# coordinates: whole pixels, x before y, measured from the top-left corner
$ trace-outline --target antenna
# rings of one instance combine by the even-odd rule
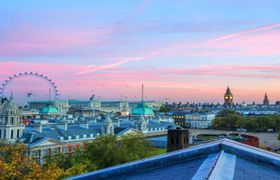
[[[144,84],[142,84],[142,95],[141,100],[143,103],[144,99]]]
[[[51,99],[51,88],[49,88],[49,102]]]

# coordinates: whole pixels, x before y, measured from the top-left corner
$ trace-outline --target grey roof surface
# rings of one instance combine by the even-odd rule
[[[128,128],[117,127],[115,128],[114,129],[114,133],[117,134],[125,130],[126,129]]]
[[[163,127],[167,128],[168,126],[172,126],[173,128],[174,124],[174,123],[169,122],[157,121],[149,121],[147,127],[150,128],[156,128]]]
[[[34,129],[30,128],[26,128],[26,131],[23,136],[24,140],[23,142],[29,146],[31,146],[30,147],[39,143],[47,138],[48,138],[59,141],[62,136],[64,139],[69,139],[67,138],[71,136],[71,138],[75,139],[77,135],[79,138],[83,138],[84,135],[86,135],[86,137],[90,137],[90,134],[93,134],[94,137],[98,135],[96,134],[99,133],[100,135],[100,130],[89,127],[89,129],[84,128],[74,124],[75,125],[68,125],[67,130],[66,132],[64,129],[63,129],[56,127],[49,126],[45,126],[42,128],[42,132],[40,132]]]
[[[142,160],[124,164],[70,178],[68,179],[134,179],[138,180],[147,179],[207,179],[214,180],[233,179],[237,180],[242,179],[280,179],[280,155],[276,154],[226,139],[204,144],[198,145],[190,148]]]
[[[145,171],[137,173],[125,175],[114,177],[115,180],[133,179],[137,180],[154,179],[159,179],[164,177],[164,179],[185,179],[188,177],[193,177],[196,172],[199,168],[203,162],[204,158],[202,157],[200,158],[195,159],[188,161],[190,162],[183,162],[160,168],[154,169],[148,170],[150,171]],[[106,178],[109,179],[111,178]]]

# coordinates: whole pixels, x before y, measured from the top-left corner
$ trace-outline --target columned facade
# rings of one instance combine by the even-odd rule
[[[19,109],[14,100],[12,96],[11,97],[9,100],[4,101],[0,108],[0,139],[2,139],[12,143],[16,142],[22,135],[24,127],[24,126],[22,123],[22,117]]]

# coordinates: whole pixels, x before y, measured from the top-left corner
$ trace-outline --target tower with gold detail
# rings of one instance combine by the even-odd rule
[[[228,87],[224,96],[224,105],[227,106],[232,106],[233,104],[233,94],[231,92],[230,88]]]

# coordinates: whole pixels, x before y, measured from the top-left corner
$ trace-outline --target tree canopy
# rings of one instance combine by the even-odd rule
[[[115,165],[132,161],[141,159],[155,155],[161,153],[157,149],[151,146],[149,142],[145,140],[142,136],[136,135],[128,135],[118,139],[112,135],[107,136],[102,136],[91,142],[85,143],[82,151],[78,151],[74,153],[70,157],[66,155],[60,154],[53,156],[47,158],[46,164],[55,163],[61,168],[66,170],[72,167],[79,165],[84,165],[84,169],[80,171],[92,171],[97,169],[101,169]]]
[[[2,142],[0,144],[0,179],[62,179],[66,177],[72,176],[108,167],[119,164],[141,159],[160,154],[165,152],[165,150],[155,148],[151,146],[149,142],[145,140],[142,136],[136,135],[128,135],[119,139],[112,135],[110,136],[102,136],[91,142],[84,143],[83,149],[76,151],[70,154],[62,154],[62,153],[50,156],[45,158],[45,162],[43,166],[39,165],[38,162],[25,155],[29,152],[24,144],[9,144]]]
[[[62,177],[63,177],[63,170],[57,167],[56,163],[51,163],[44,167],[41,167],[37,162],[26,156],[27,150],[26,146],[23,144],[14,145],[5,143],[6,142],[1,142],[0,145],[0,179],[58,179]]]
[[[238,128],[243,128],[248,130],[246,131],[268,131],[266,130],[271,129],[274,131],[278,131],[280,127],[280,117],[275,115],[271,115],[253,116],[243,116],[236,112],[232,110],[227,109],[220,112],[214,120],[213,122],[213,126],[214,128],[230,130],[235,130]]]

